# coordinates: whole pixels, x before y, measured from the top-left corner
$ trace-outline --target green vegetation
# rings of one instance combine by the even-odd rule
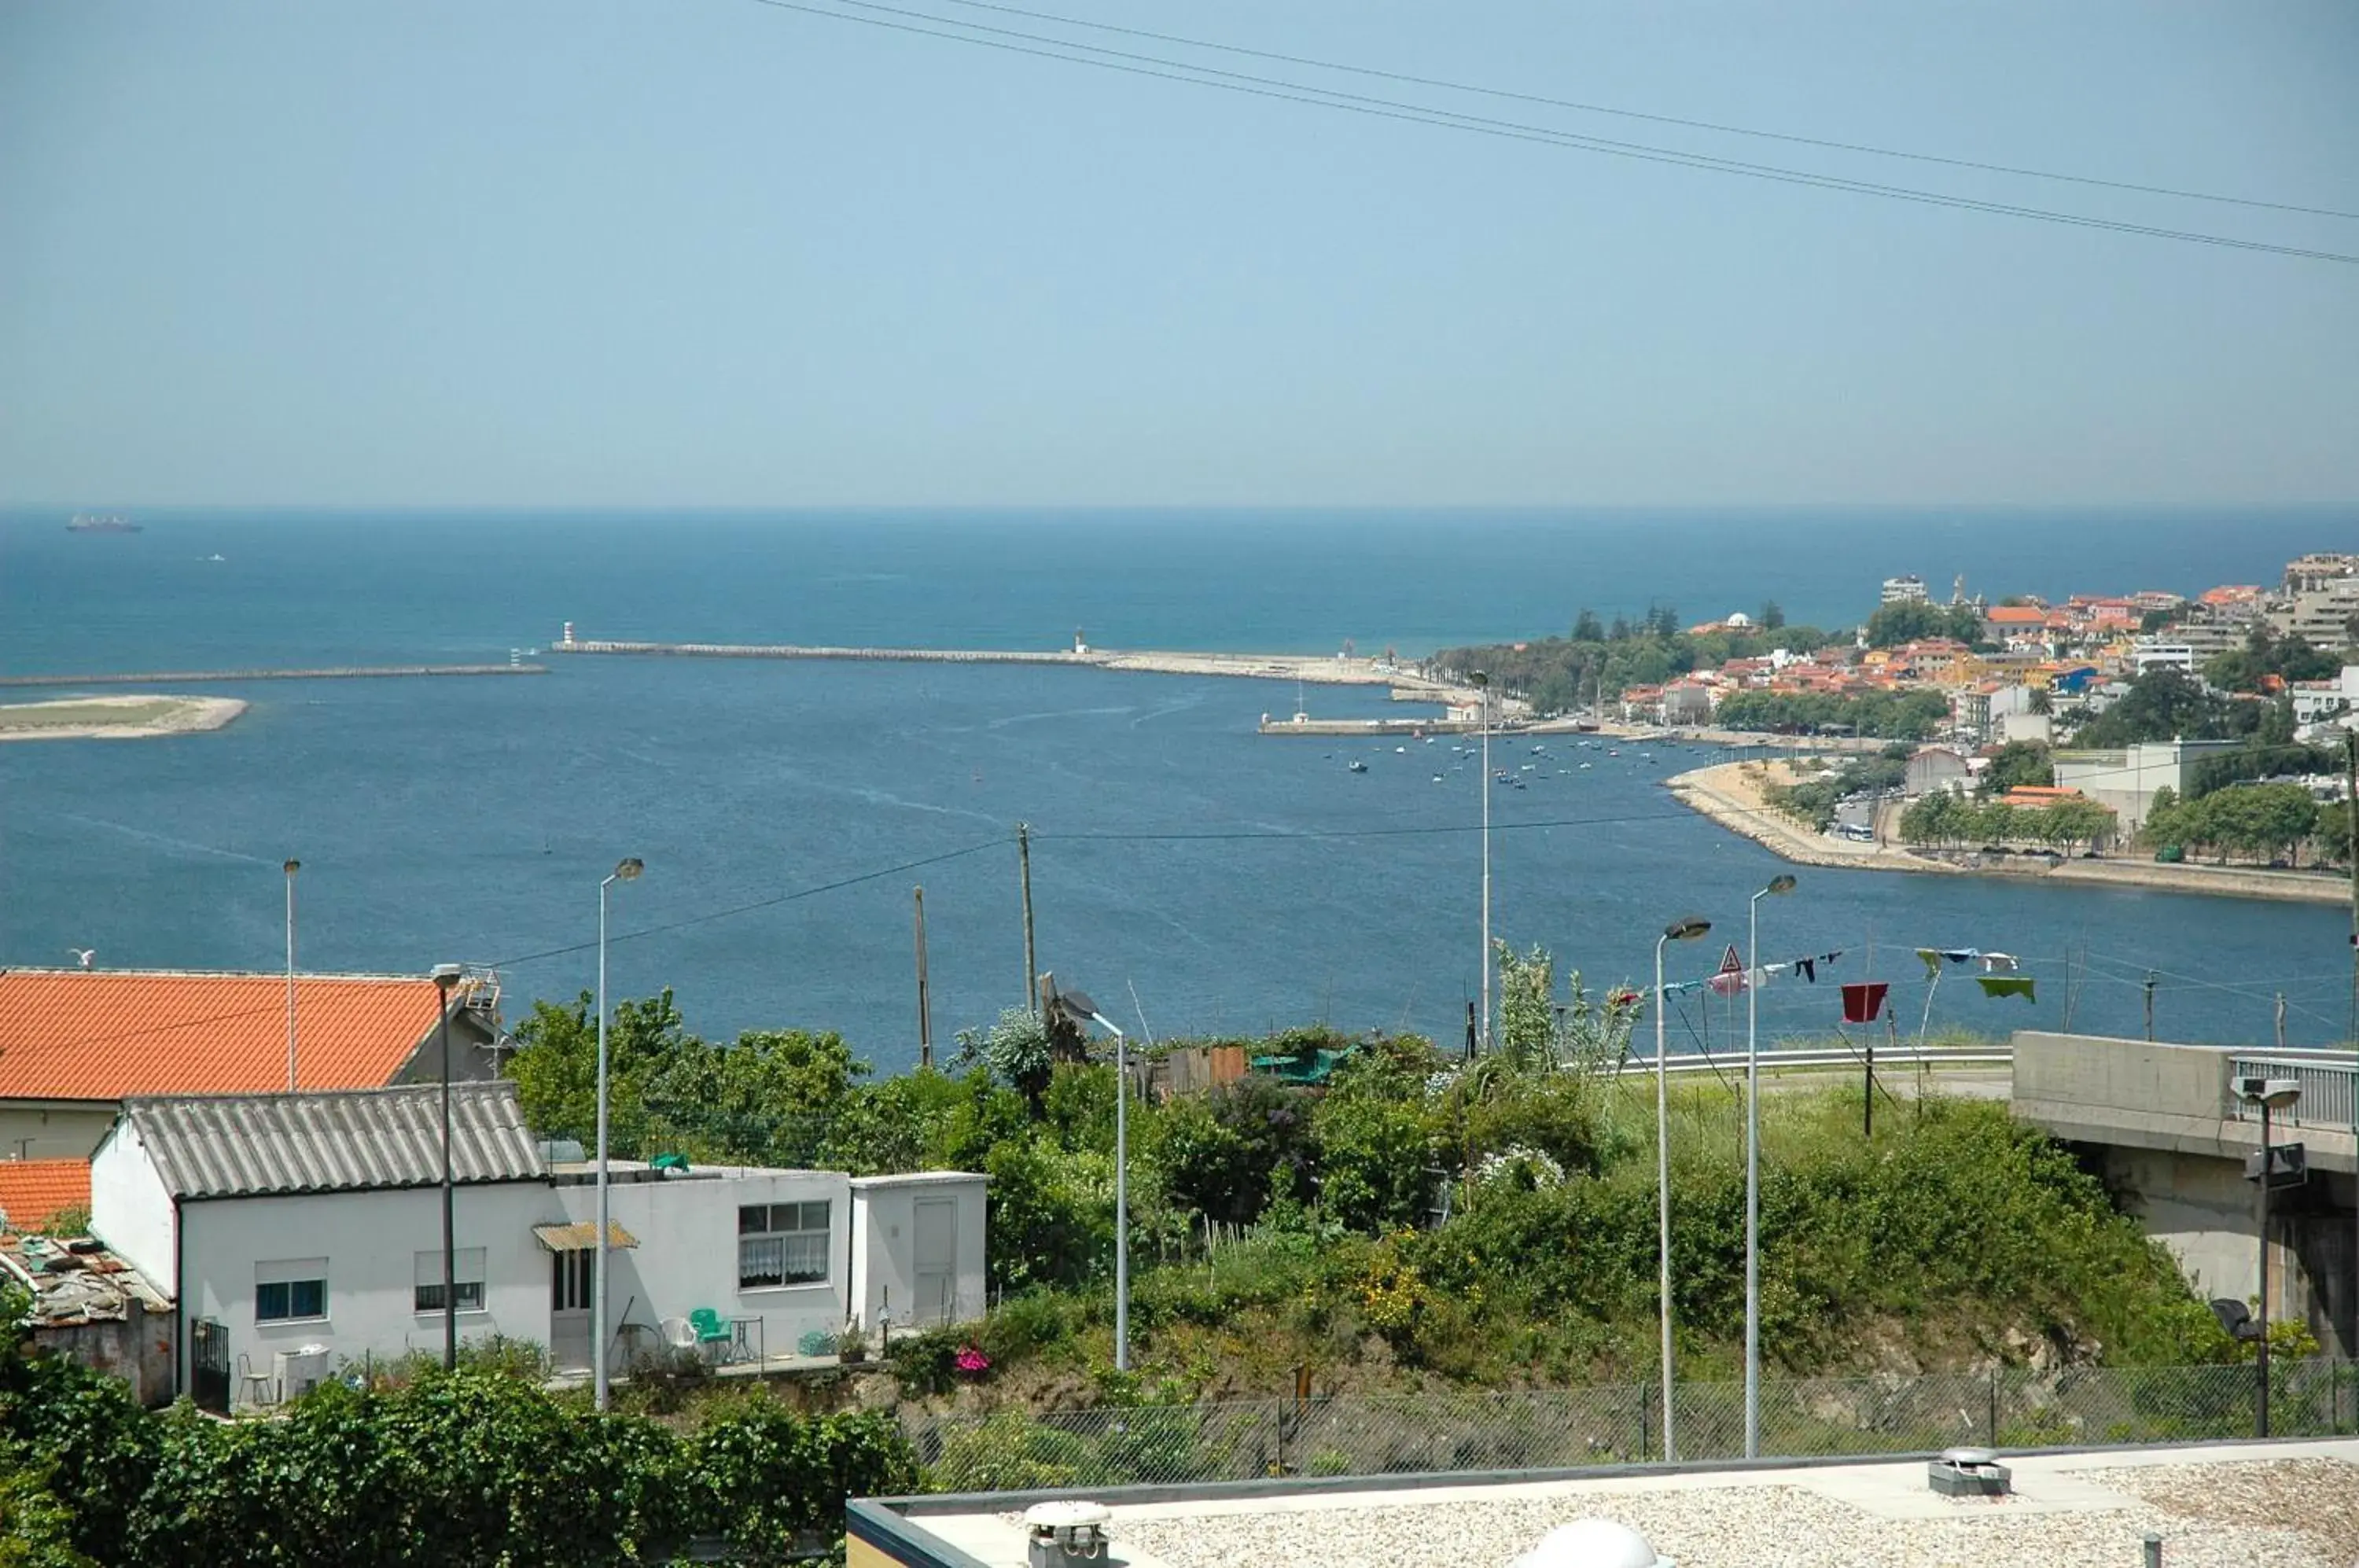
[[[1722,728],[1786,734],[1846,733],[1903,740],[1920,740],[1946,726],[1950,709],[1948,697],[1939,690],[1917,689],[1841,695],[1823,693],[1782,693],[1745,689],[1727,694],[1714,713],[1713,722]]]
[[[1870,647],[1889,648],[1914,641],[1943,638],[1972,646],[1984,646],[1984,623],[1980,613],[1970,605],[1939,605],[1924,602],[1885,604],[1872,615],[1864,629]]]
[[[471,1367],[366,1392],[332,1381],[288,1408],[281,1419],[219,1422],[184,1405],[158,1416],[137,1409],[117,1379],[27,1348],[20,1298],[9,1303],[0,1369],[0,1563],[26,1568],[416,1565],[520,1568],[668,1563],[701,1539],[767,1563],[841,1538],[844,1497],[910,1489],[918,1478],[907,1442],[890,1414],[799,1415],[758,1389],[710,1399],[686,1432],[641,1416],[593,1413],[581,1396],[554,1397],[510,1372]]]
[[[1985,799],[1999,796],[2018,786],[2052,787],[2055,779],[2049,747],[2037,742],[2007,742],[1993,757],[1976,788],[1976,794]]]
[[[1771,807],[1823,833],[1834,821],[1838,802],[1854,795],[1898,790],[1905,782],[1908,747],[1896,745],[1875,757],[1854,758],[1830,773],[1792,784],[1767,783],[1763,798]]]
[[[2222,690],[2244,692],[2263,692],[2271,676],[2285,681],[2327,680],[2338,674],[2343,661],[2338,655],[2317,648],[2292,632],[2276,638],[2265,625],[2256,625],[2248,635],[2245,648],[2224,651],[2206,660],[2201,670],[2206,683]]]
[[[2168,788],[2158,792],[2143,831],[2150,845],[2214,854],[2223,865],[2231,856],[2299,864],[2303,844],[2316,835],[2322,855],[2331,858],[2347,853],[2348,819],[2341,812],[2324,813],[2304,787],[2289,784],[2257,784],[2224,788],[2181,802]]]
[[[2003,844],[2035,843],[2068,855],[2111,834],[2118,820],[2114,811],[2084,799],[2068,798],[2046,807],[2015,807],[1999,800],[1974,801],[1946,792],[1936,792],[1916,799],[1902,814],[1899,833],[1906,843],[1923,845]]]
[[[1844,635],[1786,625],[1782,611],[1773,604],[1764,604],[1761,624],[1750,632],[1690,634],[1682,630],[1675,608],[1654,606],[1638,624],[1618,616],[1609,626],[1589,609],[1581,611],[1570,636],[1519,644],[1447,649],[1434,655],[1434,665],[1461,678],[1473,670],[1484,670],[1501,688],[1519,692],[1541,713],[1566,712],[1620,695],[1627,687],[1659,684],[1697,670],[1716,669],[1730,659],[1764,657],[1777,649],[1809,653]]]
[[[1279,1388],[1306,1363],[1334,1386],[1560,1384],[1643,1376],[1653,1356],[1654,1200],[1651,1086],[1616,1077],[1642,998],[1559,975],[1547,953],[1501,950],[1497,1050],[1469,1065],[1416,1038],[1347,1039],[1316,1029],[1246,1044],[1253,1054],[1344,1053],[1323,1090],[1256,1074],[1207,1094],[1136,1105],[1130,1121],[1135,1375],[1110,1382],[1114,1081],[1105,1065],[1042,1056],[1038,1026],[1019,1015],[976,1037],[951,1067],[877,1081],[822,1037],[762,1034],[744,1067],[679,1027],[668,998],[633,1005],[632,1104],[663,1108],[662,1142],[756,1163],[806,1150],[851,1170],[960,1167],[991,1174],[990,1279],[1003,1303],[973,1334],[986,1402],[1042,1395],[1156,1402]],[[1994,1106],[1933,1101],[1880,1116],[1873,1145],[1859,1138],[1857,1088],[1777,1094],[1767,1107],[1769,1345],[1776,1366],[1791,1374],[1848,1368],[1905,1354],[1935,1366],[2042,1338],[2075,1355],[2137,1364],[2223,1356],[2226,1344],[2169,1263],[2061,1152]],[[1730,1364],[1741,1326],[1739,1106],[1722,1086],[1684,1083],[1673,1129],[1680,1336],[1701,1376]],[[792,1115],[753,1115],[721,1095],[700,1121],[651,1085],[776,1071],[796,1097]],[[513,1065],[521,1082],[566,1083],[582,1043],[573,1008],[539,1014]],[[949,1346],[917,1347],[905,1381],[913,1396],[940,1391]]]

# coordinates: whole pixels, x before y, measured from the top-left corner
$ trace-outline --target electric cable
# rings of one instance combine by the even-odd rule
[[[2359,265],[2359,256],[2018,205],[1631,143],[1211,68],[957,20],[861,0],[842,0],[869,9],[939,24],[931,27],[790,0],[751,0],[770,8],[1041,59],[1380,118],[1642,161],[2038,222],[2346,265]]]
[[[2359,219],[2359,212],[1995,163],[1793,134],[1554,97],[1164,33],[979,0],[940,0],[965,9],[992,12],[1074,27],[1370,78],[1562,109],[1850,153],[2139,193],[2336,218]],[[864,0],[840,0],[845,4],[863,4]]]

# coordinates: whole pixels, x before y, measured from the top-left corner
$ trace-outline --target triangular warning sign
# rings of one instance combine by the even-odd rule
[[[1724,975],[1742,975],[1745,972],[1745,966],[1735,947],[1732,942],[1727,948],[1718,973]]]

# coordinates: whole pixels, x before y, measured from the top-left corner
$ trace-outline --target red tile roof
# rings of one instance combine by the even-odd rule
[[[91,1199],[91,1165],[87,1160],[49,1159],[0,1160],[0,1211],[6,1216],[5,1229],[22,1231],[40,1226],[52,1215],[69,1209],[88,1210]]]
[[[283,975],[223,973],[16,970],[0,973],[0,1097],[112,1102],[131,1094],[259,1093],[286,1089],[286,986]],[[440,998],[432,981],[418,977],[301,975],[297,985],[299,1080],[304,1089],[364,1088],[387,1084],[435,1025]]]

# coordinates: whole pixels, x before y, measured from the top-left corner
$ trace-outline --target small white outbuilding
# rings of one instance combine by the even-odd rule
[[[441,1090],[427,1086],[325,1094],[132,1098],[92,1159],[92,1230],[173,1301],[177,1391],[216,1408],[281,1398],[346,1363],[441,1349],[444,1333]],[[848,1322],[921,1326],[980,1317],[984,1306],[985,1177],[956,1171],[853,1179],[843,1172],[742,1168],[668,1169],[609,1161],[609,1366],[625,1368],[638,1354],[688,1342],[723,1361],[777,1360],[820,1352]],[[591,1366],[592,1287],[598,1248],[594,1162],[555,1162],[525,1124],[511,1083],[451,1086],[452,1299],[462,1340],[499,1335],[545,1345],[560,1371]]]

